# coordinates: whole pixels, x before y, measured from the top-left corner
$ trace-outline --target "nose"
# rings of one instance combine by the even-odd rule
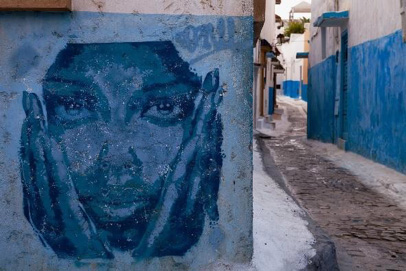
[[[117,185],[123,185],[128,181],[134,179],[140,179],[142,174],[142,161],[139,159],[133,146],[129,146],[126,141],[120,142],[116,140],[110,142],[106,141],[103,145],[98,158],[98,163],[100,170],[104,172],[105,175],[108,179],[108,184]]]

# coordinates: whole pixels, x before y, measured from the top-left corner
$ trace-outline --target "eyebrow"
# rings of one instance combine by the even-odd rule
[[[86,87],[90,85],[82,81],[78,80],[63,79],[61,78],[55,77],[51,77],[51,78],[43,80],[44,83],[59,83],[63,84],[72,85],[83,87]]]
[[[174,86],[178,85],[191,86],[194,88],[200,88],[200,84],[196,82],[190,81],[184,82],[186,83],[175,81],[168,83],[158,83],[149,85],[142,88],[143,92],[148,92],[153,91],[159,89],[163,89]]]

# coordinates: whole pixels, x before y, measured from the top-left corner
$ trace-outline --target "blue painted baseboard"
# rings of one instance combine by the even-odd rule
[[[292,98],[298,98],[299,96],[300,81],[287,80],[283,82],[283,92],[285,96],[288,96]]]
[[[406,61],[406,45],[402,40],[402,34],[400,30],[391,35],[350,48],[349,68],[348,117],[348,123],[349,136],[347,144],[348,150],[352,151],[400,171],[406,174]]]
[[[336,69],[335,56],[332,56],[310,69],[309,76],[309,84],[308,86],[309,90],[307,94],[308,106],[308,138],[330,143],[334,143],[334,108],[336,80],[335,82],[336,74]]]
[[[348,77],[349,88],[348,93],[348,139],[346,143],[346,149],[395,169],[401,172],[406,173],[406,45],[402,40],[402,34],[400,30],[390,35],[349,48]],[[338,85],[340,73],[333,55],[317,65],[311,68],[309,73],[308,110],[308,138],[315,139],[333,143],[338,132],[340,119],[334,115],[334,107],[336,91]],[[341,114],[341,107],[337,113]]]
[[[271,115],[274,113],[274,88],[270,87],[269,88],[269,97],[268,101],[269,105],[268,108],[268,114]]]
[[[308,99],[308,85],[306,84],[302,84],[302,94],[301,96],[302,100],[306,101],[307,103]]]

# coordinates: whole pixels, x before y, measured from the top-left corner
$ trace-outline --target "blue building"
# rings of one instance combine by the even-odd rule
[[[308,104],[308,138],[336,144],[341,148],[358,154],[402,172],[406,174],[406,51],[405,34],[406,28],[405,1],[391,0],[384,1],[376,0],[338,1],[312,0],[312,17]]]

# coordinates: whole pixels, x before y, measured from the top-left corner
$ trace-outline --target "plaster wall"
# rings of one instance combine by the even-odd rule
[[[375,0],[360,0],[356,1],[350,1],[349,8],[350,6],[349,33],[349,46],[351,47],[365,42],[383,37],[393,33],[401,28],[400,1],[396,0],[389,0],[385,1]]]
[[[264,25],[261,32],[261,39],[263,39],[267,40],[270,44],[274,44],[276,36],[275,33],[276,24],[275,23],[275,0],[266,0],[265,21]]]
[[[1,266],[10,270],[207,270],[238,265],[249,265],[252,253],[252,95],[249,91],[252,85],[252,2],[196,1],[74,1],[71,13],[23,12],[0,12],[0,183],[0,232]]]
[[[313,0],[312,5],[311,34],[311,45],[310,64],[313,66],[319,63],[340,49],[341,32],[348,28],[349,38],[349,47],[361,44],[365,42],[383,37],[395,32],[401,28],[400,2],[396,0],[389,0],[384,3],[380,0],[359,0],[355,1],[341,0]],[[349,9],[349,18],[348,25],[343,25],[342,27],[326,28],[326,54],[324,59],[322,55],[322,29],[312,26],[316,19],[325,12],[338,11],[344,11]]]
[[[336,61],[334,56],[331,56],[321,63],[315,66],[310,70],[309,77],[309,90],[307,94],[308,108],[308,138],[334,144],[335,136],[334,126],[335,122],[334,107],[336,88],[336,84],[335,80],[337,71]]]
[[[348,138],[346,138],[346,149],[352,151],[404,173],[406,169],[406,161],[403,148],[405,140],[403,136],[405,132],[404,122],[405,114],[403,109],[404,105],[405,88],[404,71],[405,45],[402,41],[401,21],[399,1],[370,1],[339,1],[338,10],[349,10],[349,23],[341,28],[333,28],[327,29],[327,56],[323,60],[321,54],[321,30],[313,28],[313,33],[311,47],[311,66],[309,82],[309,113],[308,134],[310,138],[314,138],[324,141],[335,143],[343,130],[343,100],[341,68],[343,57],[340,46],[341,31],[348,29],[349,44],[348,57],[347,124]],[[313,21],[324,12],[336,10],[338,6],[333,6],[331,2],[313,1],[314,6],[312,20]],[[321,119],[325,115],[330,121],[327,127]]]
[[[91,0],[72,0],[72,7],[74,11],[105,12],[118,13],[163,14],[171,14],[186,15],[190,14],[197,15],[213,15],[236,16],[252,16],[253,9],[252,0],[243,0],[237,4],[232,1],[216,0],[205,0],[201,1],[187,0],[180,0],[176,1],[170,0],[154,0],[150,1],[138,0],[132,1],[110,0],[99,0],[95,1]]]
[[[348,150],[352,151],[406,174],[406,158],[405,154],[406,132],[405,122],[406,118],[405,104],[406,90],[406,81],[404,76],[406,69],[404,61],[406,54],[406,46],[402,39],[402,31],[398,31],[393,34],[352,47],[350,51],[349,73],[352,74],[349,78],[348,109]]]
[[[281,51],[283,55],[282,62],[285,69],[285,80],[300,81],[300,66],[303,70],[303,59],[296,59],[297,52],[304,52],[305,46],[305,34],[292,34],[288,43],[284,43],[281,47]],[[302,75],[303,77],[303,72]]]
[[[325,29],[326,41],[326,55],[323,59],[322,50],[322,29],[312,26],[317,19],[317,18],[325,12],[334,11],[335,9],[335,4],[334,0],[313,0],[311,4],[312,14],[311,12],[310,34],[311,48],[309,56],[309,63],[310,67],[314,66],[321,62],[327,57],[335,53],[336,49],[339,45],[339,41],[338,37],[339,33],[336,28],[329,28]]]

